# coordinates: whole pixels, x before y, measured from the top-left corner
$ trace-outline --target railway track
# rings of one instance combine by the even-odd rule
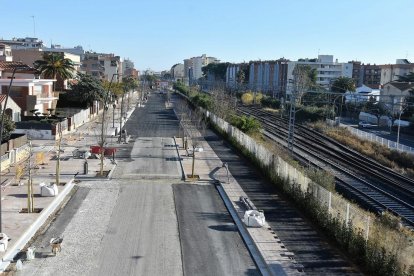
[[[404,223],[413,227],[414,225],[414,181],[350,149],[334,140],[304,126],[297,124],[294,137],[295,141],[295,157],[301,160],[305,160],[320,168],[325,167],[329,167],[335,176],[336,182],[336,187],[339,192],[356,201],[362,206],[370,210],[378,213],[387,210],[402,218]],[[238,111],[243,114],[254,116],[261,121],[266,134],[270,139],[286,142],[288,130],[288,121],[267,112],[263,111],[257,108],[239,107]],[[303,154],[307,155],[307,158],[302,157]]]

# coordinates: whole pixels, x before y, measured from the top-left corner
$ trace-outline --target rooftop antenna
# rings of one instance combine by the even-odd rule
[[[33,27],[34,37],[36,37],[35,21],[35,16],[32,15],[31,18],[32,16],[33,23]]]

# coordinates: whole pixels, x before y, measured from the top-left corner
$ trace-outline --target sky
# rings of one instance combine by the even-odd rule
[[[109,1],[83,0],[60,1],[52,0],[0,0],[1,13],[0,18],[0,38],[9,39],[16,37],[39,37],[48,47],[52,43],[68,47],[80,45],[86,50],[115,54],[133,61],[137,69],[142,70],[151,69],[156,71],[167,70],[177,63],[183,63],[183,59],[205,54],[219,59],[223,62],[247,62],[251,60],[274,60],[282,57],[292,60],[303,58],[314,58],[321,54],[331,54],[340,62],[355,60],[373,64],[383,64],[394,63],[397,58],[406,58],[414,63],[414,42],[412,14],[414,7],[414,0],[258,0],[254,1],[240,0],[128,0]]]

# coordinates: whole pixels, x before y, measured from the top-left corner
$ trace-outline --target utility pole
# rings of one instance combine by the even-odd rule
[[[292,93],[290,96],[290,102],[289,121],[289,125],[288,130],[289,128],[288,137],[288,149],[291,155],[293,155],[294,141],[294,131],[295,125],[296,105],[296,101],[295,92],[297,91],[292,91]]]
[[[33,21],[33,27],[34,37],[36,37],[36,33],[35,22],[35,16],[31,16]]]

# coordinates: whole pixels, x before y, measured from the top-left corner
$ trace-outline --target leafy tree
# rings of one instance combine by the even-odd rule
[[[403,76],[399,75],[397,80],[395,81],[402,82],[414,82],[414,72],[411,72]]]
[[[56,79],[58,76],[64,80],[72,78],[75,71],[74,63],[69,59],[64,57],[63,53],[56,53],[52,52],[50,53],[43,53],[43,60],[36,60],[34,63],[34,68],[38,70],[47,78],[51,78]],[[53,83],[53,90],[55,90],[55,83]]]
[[[144,76],[144,80],[147,81],[151,89],[152,89],[152,88],[155,84],[157,80],[157,77],[155,75],[151,74],[145,74]]]
[[[211,63],[203,67],[202,68],[203,76],[206,78],[209,73],[214,75],[215,79],[218,80],[225,81],[227,68],[229,64],[230,63]]]
[[[294,81],[294,92],[296,96],[296,98],[299,104],[301,103],[302,99],[302,98],[306,93],[309,90],[315,87],[316,87],[316,81],[317,73],[316,69],[311,68],[309,65],[297,64],[294,69],[293,71]]]
[[[123,79],[122,83],[125,90],[128,91],[134,90],[138,88],[138,81],[135,79],[131,77],[128,77]]]
[[[2,128],[3,132],[2,137],[3,141],[6,141],[10,139],[11,134],[15,129],[16,127],[14,122],[11,118],[11,117],[6,114],[4,116],[4,127],[1,126],[1,124],[0,124],[0,128]],[[2,110],[0,108],[0,114],[2,114]]]
[[[348,77],[342,77],[342,76],[338,78],[332,83],[331,89],[333,92],[344,93],[348,91],[353,92],[357,89],[356,88],[355,83],[353,79]]]
[[[236,75],[236,79],[238,84],[242,84],[245,83],[245,74],[244,69],[243,71],[242,69],[238,71]]]
[[[105,91],[102,82],[91,76],[86,74],[78,73],[76,81],[70,86],[74,95],[79,97],[81,102],[86,103],[90,107],[94,101],[102,101],[105,96]]]

